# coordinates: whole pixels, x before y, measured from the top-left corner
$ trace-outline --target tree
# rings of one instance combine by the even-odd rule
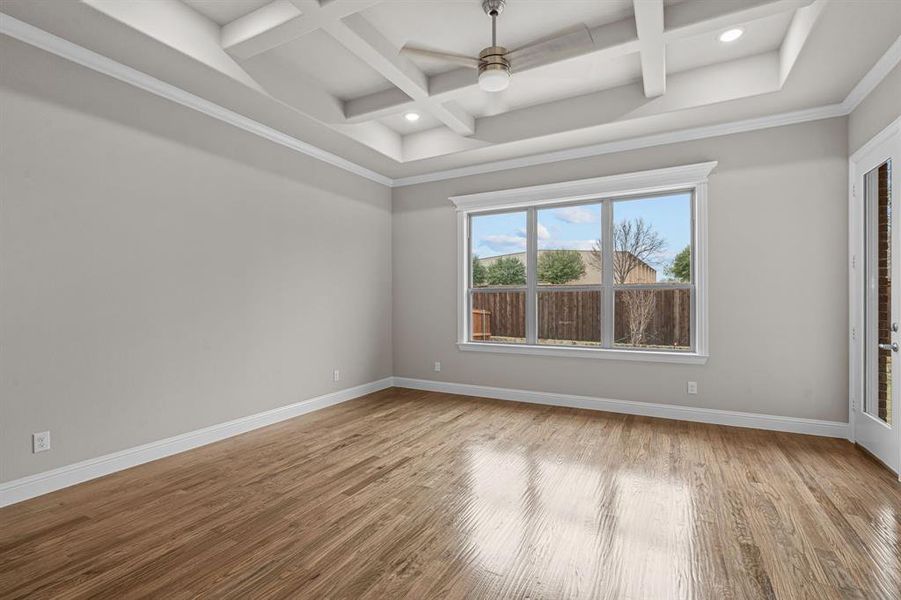
[[[586,269],[579,252],[575,250],[552,250],[543,252],[539,258],[537,267],[538,279],[541,283],[556,284],[564,284],[578,279],[585,275]]]
[[[690,281],[691,275],[691,247],[688,245],[675,256],[673,262],[667,269],[667,275],[679,281],[686,282]]]
[[[484,285],[487,277],[487,270],[477,255],[473,255],[472,262],[472,286],[479,286]]]
[[[499,257],[487,267],[486,274],[486,280],[488,285],[525,285],[526,281],[526,272],[524,263],[518,258],[514,256]]]
[[[642,265],[657,261],[666,246],[666,242],[652,226],[640,218],[620,221],[614,224],[613,239],[613,282],[621,285],[629,282],[629,277],[633,270]],[[648,329],[655,312],[656,300],[655,290],[627,290],[620,292],[626,319],[627,330],[624,341],[630,345],[636,346],[647,344],[649,340]],[[602,252],[601,241],[597,240],[591,255],[592,262],[600,268],[602,264]]]
[[[666,242],[652,226],[640,217],[635,219],[620,221],[614,225],[613,238],[614,246],[613,267],[614,283],[619,284],[627,283],[629,276],[635,268],[658,260],[661,254],[666,247]],[[602,251],[601,240],[597,240],[594,245],[590,259],[598,268],[602,268]]]

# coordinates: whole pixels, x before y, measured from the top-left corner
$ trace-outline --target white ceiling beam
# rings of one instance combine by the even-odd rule
[[[114,20],[127,26],[217,71],[258,91],[262,91],[259,86],[234,59],[221,48],[219,37],[220,30],[217,24],[194,10],[179,0],[158,0],[154,2],[124,2],[120,0],[82,0],[82,3]],[[172,23],[177,23],[178,27],[173,27]]]
[[[780,88],[784,85],[820,15],[825,7],[827,0],[816,0],[808,6],[797,9],[790,24],[784,40],[780,48]]]
[[[664,27],[664,9],[663,0],[634,0],[634,13],[638,37],[640,45],[640,58],[645,97],[650,98],[658,97],[664,94],[666,86]]]
[[[304,22],[301,11],[288,0],[275,0],[269,4],[222,26],[220,32],[220,42],[223,48],[234,56],[245,59],[292,40],[302,34],[302,30],[309,25],[309,21]]]
[[[398,107],[404,107],[408,110],[414,110],[419,104],[398,88],[393,87],[388,89],[345,101],[343,105],[343,109],[346,121],[350,123],[362,122],[379,119],[396,115],[399,111]]]
[[[296,39],[323,27],[325,23],[331,22],[348,16],[377,4],[379,0],[333,0],[321,5],[315,0],[276,0],[221,27],[220,38],[222,47],[232,55],[239,58],[246,59]]]
[[[327,22],[323,28],[347,49],[364,61],[416,102],[455,132],[462,135],[472,135],[475,130],[474,118],[451,102],[432,98],[429,94],[429,81],[427,76],[411,61],[401,54],[375,27],[359,14],[354,14],[344,19]]]

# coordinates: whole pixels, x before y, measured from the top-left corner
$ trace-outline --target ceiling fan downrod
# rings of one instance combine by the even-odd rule
[[[497,45],[496,34],[496,18],[503,10],[505,6],[505,0],[483,0],[482,7],[485,13],[491,17],[492,27],[491,46],[482,50],[479,55],[479,79],[480,87],[486,91],[499,91],[506,88],[508,84],[511,70],[509,61],[506,57],[507,49]]]

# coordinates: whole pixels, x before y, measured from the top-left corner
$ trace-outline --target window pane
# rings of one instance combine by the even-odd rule
[[[526,286],[526,238],[527,224],[526,211],[500,214],[476,215],[471,217],[471,287],[498,286]]]
[[[614,310],[614,346],[627,347],[664,350],[690,350],[691,330],[691,291],[687,289],[671,289],[659,288],[650,290],[644,289],[616,290]]]
[[[478,342],[515,343],[525,343],[525,312],[526,296],[525,291],[512,291],[472,291],[471,296],[471,340]]]
[[[601,290],[550,290],[538,292],[538,342],[542,344],[588,346],[600,346],[601,337],[600,319],[601,311]]]
[[[537,210],[538,218],[537,224],[538,244],[537,278],[539,285],[601,285],[601,204],[590,204]]]
[[[644,284],[662,282],[692,282],[691,267],[691,242],[692,238],[691,193],[686,192],[673,195],[617,201],[613,205],[614,237],[614,252],[613,267],[615,284]]]

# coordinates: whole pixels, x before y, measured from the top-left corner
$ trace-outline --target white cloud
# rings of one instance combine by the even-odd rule
[[[483,245],[496,252],[508,252],[525,250],[526,246],[526,238],[523,236],[518,236],[503,234],[496,234],[482,237],[479,241],[479,245]]]
[[[539,240],[547,240],[551,239],[551,234],[545,226],[538,222],[537,232]],[[525,229],[521,228],[517,230],[517,235],[525,239],[527,234]]]
[[[554,216],[561,221],[572,224],[592,223],[597,221],[598,217],[597,210],[591,210],[581,206],[572,206],[555,209],[553,212]]]
[[[539,249],[557,249],[580,250],[593,250],[596,242],[593,238],[588,240],[550,240],[543,242],[539,242]]]

